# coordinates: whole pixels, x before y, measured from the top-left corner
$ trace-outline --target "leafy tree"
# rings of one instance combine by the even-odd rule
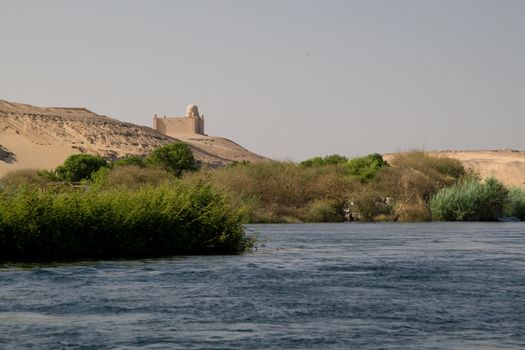
[[[185,171],[192,171],[198,169],[198,164],[195,160],[192,152],[188,145],[182,142],[176,142],[156,149],[151,153],[147,159],[147,162],[160,167],[172,173],[178,177]]]
[[[373,153],[363,157],[354,158],[348,161],[347,166],[349,170],[351,175],[362,181],[370,180],[375,176],[380,168],[389,166],[388,162],[385,161],[381,155],[377,153]]]
[[[323,165],[324,165],[323,157],[321,157],[317,156],[317,157],[310,158],[301,162],[300,165],[306,167],[319,167]]]
[[[349,161],[347,157],[336,154],[331,154],[333,155],[328,155],[323,158],[323,161],[325,165],[328,165],[343,164]]]
[[[100,156],[85,154],[76,154],[68,157],[62,165],[56,168],[55,173],[56,177],[60,180],[77,182],[75,181],[87,180],[91,179],[92,174],[100,169],[100,168],[109,166],[106,160]]]
[[[324,157],[319,157],[319,156],[308,159],[300,163],[301,166],[308,167],[319,167],[327,165],[330,165],[343,164],[349,161],[347,157],[336,154],[331,154],[333,155],[328,155]]]

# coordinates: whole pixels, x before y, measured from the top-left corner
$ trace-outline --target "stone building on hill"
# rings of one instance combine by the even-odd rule
[[[204,116],[199,114],[198,107],[194,104],[189,104],[186,109],[186,115],[183,117],[168,117],[164,116],[160,118],[155,114],[153,118],[153,129],[154,129],[163,134],[170,136],[174,136],[183,134],[188,135],[195,134],[204,135]]]

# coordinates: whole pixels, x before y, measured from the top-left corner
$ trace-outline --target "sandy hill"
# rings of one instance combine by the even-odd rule
[[[176,141],[177,139],[164,135],[148,127],[122,122],[112,118],[94,113],[84,108],[39,107],[0,100],[0,177],[12,170],[26,168],[36,168],[51,169],[62,163],[70,154],[81,153],[98,154],[107,158],[114,158],[132,155],[146,155],[155,148]],[[229,140],[222,138],[196,135],[182,140],[189,144],[197,159],[212,166],[219,166],[234,161],[259,161],[265,158],[249,151]]]
[[[438,156],[443,156],[458,159],[466,166],[474,169],[479,172],[483,178],[494,176],[508,186],[519,186],[525,189],[525,152],[514,150],[491,150],[469,151],[456,151],[448,150],[446,151],[434,151],[429,153]],[[384,158],[389,161],[395,154],[385,154]]]

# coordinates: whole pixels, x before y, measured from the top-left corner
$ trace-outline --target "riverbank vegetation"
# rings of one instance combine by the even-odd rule
[[[10,174],[0,181],[0,261],[41,261],[84,259],[154,257],[185,254],[238,254],[250,248],[252,241],[245,234],[241,221],[241,212],[227,203],[224,196],[207,184],[197,179],[182,181],[176,177],[182,173],[152,162],[149,168],[135,165],[104,165],[84,176],[81,182],[63,181],[57,170],[50,172],[23,171]],[[59,169],[72,162],[70,157]],[[88,155],[83,161],[91,162]]]
[[[456,183],[450,187],[444,188],[431,197],[429,204],[432,215],[435,220],[448,221],[491,221],[502,215],[505,207],[508,201],[508,190],[499,182],[493,178],[489,178],[484,182],[474,179],[469,179]]]
[[[177,254],[239,253],[249,248],[252,242],[245,235],[242,223],[255,222],[337,222],[353,220],[368,221],[494,220],[501,216],[510,216],[525,220],[525,192],[517,188],[507,189],[495,179],[481,180],[477,174],[454,159],[429,155],[423,152],[411,152],[393,155],[387,163],[379,153],[351,159],[338,155],[312,158],[300,163],[268,161],[257,163],[234,163],[218,169],[200,168],[185,143],[178,143],[157,149],[147,158],[131,157],[109,162],[99,157],[84,154],[72,156],[56,169],[49,171],[26,170],[10,173],[0,180],[0,260],[38,260],[162,256]]]
[[[419,221],[442,220],[467,221],[493,221],[505,216],[525,220],[525,192],[518,188],[508,189],[495,179],[482,180],[474,170],[465,168],[459,160],[443,157],[432,156],[424,152],[416,151],[392,155],[387,163],[378,153],[351,159],[337,155],[311,158],[299,164],[288,162],[269,162],[255,164],[241,163],[214,170],[205,170],[191,176],[200,176],[227,195],[232,203],[247,213],[247,221],[252,222],[337,222],[350,220],[369,221]]]
[[[460,162],[449,158],[432,157],[422,152],[411,152],[393,157],[389,164],[378,153],[352,159],[339,156],[316,157],[299,164],[292,163],[270,162],[255,164],[239,164],[207,172],[207,177],[213,186],[225,192],[236,205],[245,207],[250,214],[250,222],[308,222],[357,220],[370,221],[375,220],[406,221],[430,220],[431,216],[428,204],[431,195],[443,187],[451,185],[469,175]]]

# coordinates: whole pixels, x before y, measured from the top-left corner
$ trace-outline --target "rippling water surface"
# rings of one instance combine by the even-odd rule
[[[249,229],[268,241],[254,253],[238,256],[195,256],[157,260],[84,262],[71,264],[22,266],[18,265],[0,265],[0,349],[350,349],[525,349],[525,223],[478,224],[474,223],[427,223],[422,224],[330,224],[308,225],[250,225]]]

